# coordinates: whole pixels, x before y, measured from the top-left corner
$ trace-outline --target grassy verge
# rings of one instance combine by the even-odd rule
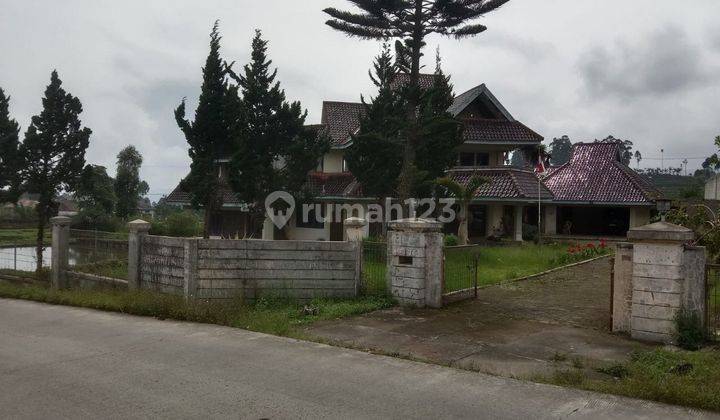
[[[614,394],[710,410],[720,411],[720,353],[716,348],[695,352],[658,350],[637,352],[633,354],[629,362],[622,364],[596,366],[589,369],[578,368],[560,371],[549,377],[535,377],[535,381],[605,393]]]
[[[46,303],[82,307],[166,319],[224,325],[260,332],[299,338],[303,336],[300,327],[319,320],[335,319],[372,311],[392,306],[394,302],[389,297],[363,297],[350,300],[316,299],[305,306],[292,301],[276,299],[261,299],[253,304],[248,304],[239,299],[228,302],[186,301],[183,297],[146,292],[70,290],[53,291],[41,284],[17,284],[0,280],[0,297],[31,300]]]
[[[0,246],[8,245],[25,246],[34,246],[36,241],[37,229],[0,229]],[[49,245],[51,240],[51,229],[45,229],[45,235],[44,240],[46,245]]]
[[[128,275],[127,262],[118,260],[108,260],[102,262],[77,265],[73,267],[73,270],[79,272],[118,279],[122,279],[127,280]]]

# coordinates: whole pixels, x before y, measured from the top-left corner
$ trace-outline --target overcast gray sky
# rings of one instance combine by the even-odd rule
[[[373,93],[366,72],[379,49],[378,43],[348,38],[324,25],[324,6],[350,7],[345,0],[236,0],[232,1],[84,0],[0,0],[0,86],[12,97],[11,112],[25,130],[31,117],[42,109],[40,100],[52,69],[57,68],[67,90],[80,98],[84,106],[83,123],[93,130],[87,162],[105,165],[113,172],[115,156],[124,145],[135,144],[146,158],[142,176],[150,183],[153,201],[169,191],[185,173],[189,161],[185,144],[171,113],[185,95],[194,111],[201,80],[201,67],[208,53],[208,35],[214,19],[221,19],[222,54],[228,61],[247,62],[253,29],[260,28],[270,42],[269,50],[289,99],[299,99],[309,112],[308,122],[319,122],[322,100],[358,101],[360,93]],[[713,138],[720,133],[720,0],[673,0],[511,0],[504,8],[481,19],[490,29],[474,39],[431,38],[425,62],[432,69],[435,47],[440,47],[446,72],[451,73],[457,93],[485,82],[511,113],[547,139],[567,134],[575,142],[613,136],[632,140],[645,157],[641,166],[659,167],[660,148],[665,148],[666,165],[679,166],[683,157],[689,157],[691,170],[714,151]]]

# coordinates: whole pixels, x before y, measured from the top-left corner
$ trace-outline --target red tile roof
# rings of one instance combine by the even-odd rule
[[[311,172],[308,176],[308,187],[313,196],[317,198],[330,197],[337,197],[358,198],[362,197],[362,190],[360,185],[354,176],[350,172],[335,173]]]
[[[464,119],[464,136],[465,142],[476,143],[542,143],[543,137],[518,121],[513,121],[489,119]]]
[[[321,122],[330,138],[332,146],[342,146],[348,143],[350,139],[350,134],[359,127],[361,117],[365,112],[364,104],[360,103],[324,101],[322,111]]]
[[[630,204],[650,204],[662,196],[661,192],[656,188],[645,178],[633,171],[621,162],[619,156],[619,144],[615,142],[598,142],[594,143],[576,143],[573,147],[570,161],[558,167],[545,177],[544,181],[555,197],[555,201],[566,202],[580,202]]]
[[[490,182],[482,186],[474,196],[478,199],[506,199],[511,201],[516,200],[538,200],[538,179],[535,174],[531,171],[505,167],[497,167],[493,168],[463,169],[449,170],[448,174],[453,180],[465,186],[473,176],[480,176],[489,178]],[[541,181],[540,186],[540,198],[543,200],[552,200],[553,196],[549,189]]]

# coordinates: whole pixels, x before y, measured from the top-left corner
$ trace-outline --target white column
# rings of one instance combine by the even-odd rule
[[[548,205],[544,207],[544,235],[555,235],[557,232],[557,228],[556,224],[557,222],[557,218],[556,214],[557,210],[556,206],[552,205]]]
[[[523,216],[523,212],[524,206],[515,206],[514,223],[514,241],[523,241],[522,234]]]
[[[274,238],[274,225],[271,219],[266,217],[263,223],[262,234],[262,239],[265,240],[273,240]]]

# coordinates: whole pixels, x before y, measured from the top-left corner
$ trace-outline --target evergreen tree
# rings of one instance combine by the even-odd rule
[[[407,124],[402,133],[403,145],[403,160],[398,192],[401,199],[406,199],[411,196],[418,176],[416,157],[418,148],[424,141],[422,128],[417,116],[422,94],[419,82],[421,64],[422,50],[426,44],[425,37],[431,34],[438,34],[462,38],[476,35],[488,29],[483,25],[470,23],[505,4],[509,0],[399,0],[395,1],[379,0],[350,0],[352,4],[362,10],[360,13],[351,12],[330,8],[323,10],[333,18],[326,22],[329,26],[350,36],[356,36],[365,39],[382,40],[395,39],[397,58],[400,70],[409,75],[409,83],[403,88],[405,99],[404,116]]]
[[[211,32],[210,51],[203,69],[203,81],[198,105],[193,122],[186,120],[185,99],[175,111],[175,118],[189,145],[189,155],[191,159],[190,173],[182,182],[182,188],[190,194],[192,206],[196,208],[204,208],[203,236],[208,239],[211,214],[222,207],[221,179],[217,159],[226,158],[231,146],[230,131],[231,122],[228,117],[229,99],[227,77],[227,69],[220,56],[220,37],[217,21]]]
[[[107,174],[107,170],[104,166],[96,165],[87,165],[84,169],[78,183],[74,196],[78,204],[80,211],[92,215],[110,215],[114,212],[117,200],[115,189],[115,180]]]
[[[37,241],[37,270],[42,269],[42,259],[44,230],[49,218],[55,214],[57,207],[54,199],[62,190],[69,191],[75,187],[85,165],[85,155],[91,133],[91,129],[81,127],[79,116],[82,112],[82,105],[79,99],[68,93],[61,87],[62,83],[56,71],[53,71],[43,99],[43,109],[41,113],[33,117],[20,148],[21,157],[25,163],[21,171],[22,178],[27,184],[28,190],[39,194],[39,201],[36,207],[38,218]]]
[[[399,136],[404,120],[403,105],[402,98],[390,87],[397,73],[389,46],[384,44],[381,54],[377,56],[369,75],[378,90],[377,96],[368,103],[362,98],[365,112],[361,119],[357,135],[352,135],[352,144],[344,155],[349,169],[362,185],[364,194],[380,198],[395,194],[402,164],[402,147]]]
[[[125,219],[134,214],[139,201],[149,190],[148,184],[144,181],[140,180],[139,174],[143,159],[138,150],[134,146],[130,145],[121,150],[117,157],[117,165],[116,178],[114,184],[115,194],[117,198],[116,215],[121,218]]]
[[[551,165],[557,166],[561,165],[569,161],[571,156],[572,147],[572,143],[567,135],[563,135],[562,137],[553,139],[550,145],[551,149]]]
[[[260,216],[264,208],[265,197],[272,192],[280,190],[299,196],[306,182],[308,172],[316,166],[318,160],[329,148],[328,140],[314,130],[304,126],[306,115],[299,102],[289,103],[276,78],[278,69],[270,70],[272,63],[267,56],[267,41],[262,39],[262,32],[257,30],[252,43],[251,62],[245,65],[240,75],[229,69],[230,77],[237,82],[236,93],[240,99],[233,120],[233,138],[236,149],[230,161],[229,179],[233,189],[242,201],[251,205],[254,216]],[[255,218],[254,225],[260,220]]]
[[[4,92],[0,87],[0,203],[9,202],[16,203],[19,194],[20,178],[18,174],[19,169],[23,166],[19,153],[19,126],[17,122],[9,117],[9,107],[10,97],[5,96]]]

